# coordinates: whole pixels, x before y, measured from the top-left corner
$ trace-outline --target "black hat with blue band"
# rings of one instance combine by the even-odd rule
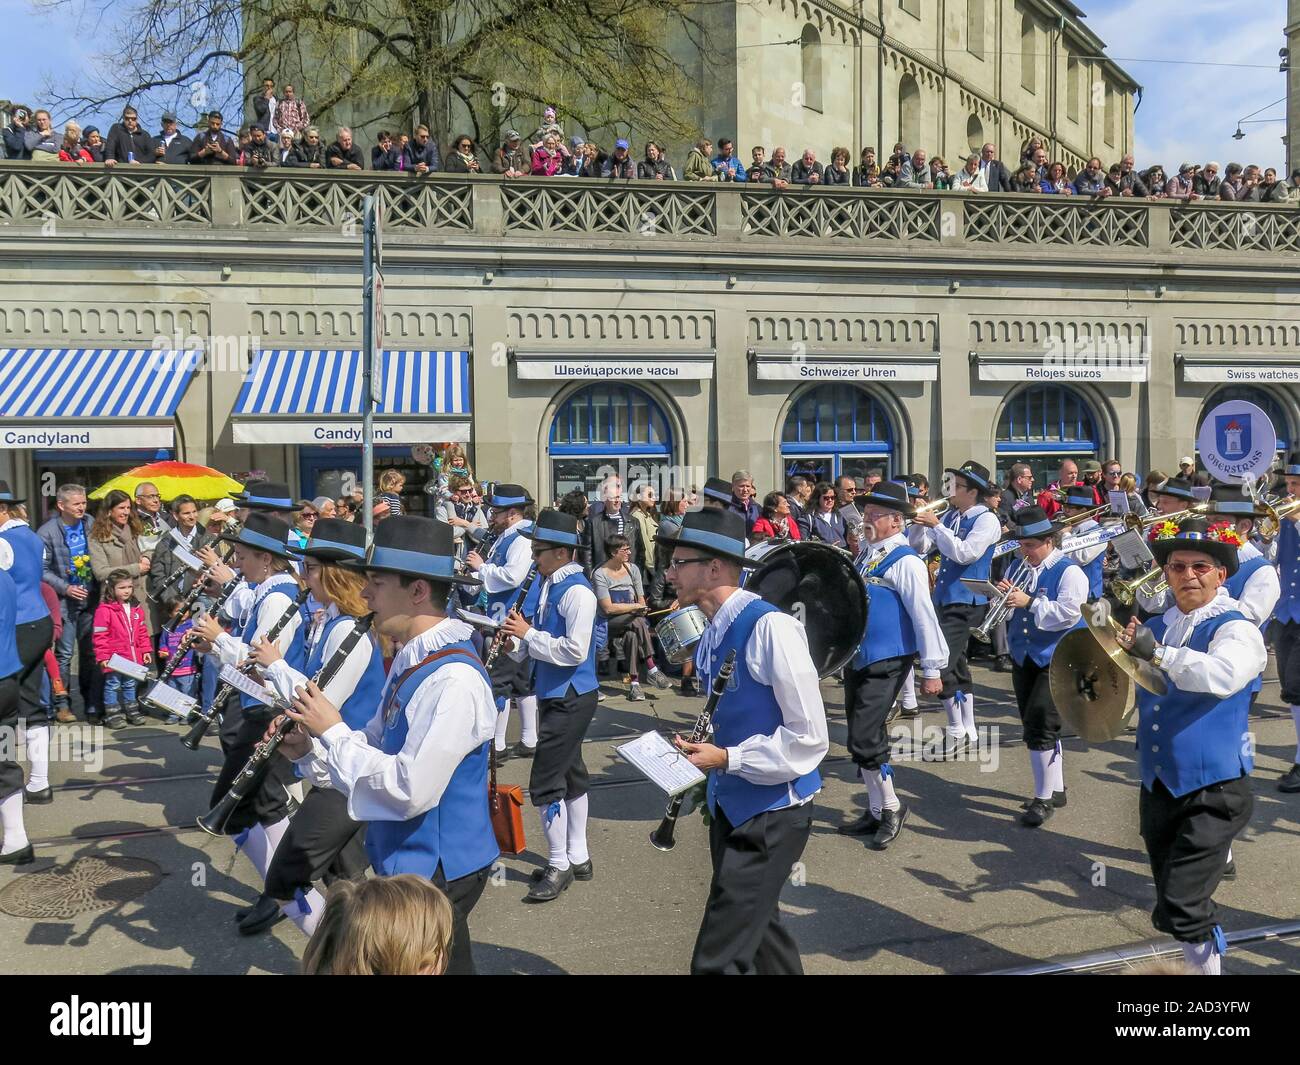
[[[907,487],[903,484],[891,481],[887,482],[876,483],[873,489],[857,497],[856,501],[861,507],[875,506],[895,511],[908,518],[914,517],[916,513]]]
[[[533,541],[536,546],[575,548],[579,546],[578,522],[575,516],[552,509],[542,511],[529,529],[521,531],[520,535]]]
[[[1232,485],[1215,485],[1211,492],[1210,513],[1237,518],[1248,518],[1257,519],[1267,517],[1267,511],[1257,506],[1253,500],[1242,494],[1240,487]]]
[[[757,564],[745,557],[746,543],[745,518],[735,511],[709,507],[686,513],[681,527],[676,534],[660,533],[655,542],[667,544],[670,548],[685,547],[695,548],[708,555],[751,568]]]
[[[535,504],[534,500],[521,485],[515,484],[497,483],[494,487],[488,501],[489,507],[505,509],[515,507],[521,508]]]
[[[1195,502],[1196,498],[1192,491],[1192,485],[1186,478],[1174,477],[1168,479],[1160,488],[1153,490],[1155,495],[1166,495],[1191,502]]]
[[[1076,507],[1086,509],[1091,509],[1099,506],[1091,488],[1075,485],[1063,490],[1067,493],[1061,504],[1066,507]]]
[[[990,472],[984,465],[969,459],[958,468],[945,468],[945,473],[950,473],[965,480],[973,487],[981,492],[995,489]]]
[[[307,543],[300,551],[301,555],[329,562],[363,563],[367,553],[367,538],[364,526],[357,523],[338,519],[317,519]]]
[[[426,579],[433,582],[479,586],[479,578],[457,574],[453,527],[441,521],[416,515],[399,515],[386,518],[375,527],[373,539],[364,561],[358,566],[368,571],[385,572]]]
[[[290,548],[286,540],[291,533],[290,525],[281,519],[254,511],[248,515],[247,519],[236,533],[219,536],[220,540],[257,550],[266,552],[283,559],[295,559],[298,553]]]
[[[1285,475],[1296,476],[1300,476],[1300,451],[1290,452],[1282,472]]]
[[[265,481],[247,483],[242,490],[233,494],[231,498],[241,507],[253,511],[261,510],[291,512],[294,508],[294,501],[286,484]]]
[[[15,496],[10,487],[7,481],[0,480],[0,504],[20,504],[25,502],[25,498]]]
[[[725,506],[729,504],[733,496],[731,483],[715,476],[707,479],[701,492],[705,498]]]
[[[1015,512],[1011,529],[1002,537],[1000,542],[1029,539],[1048,539],[1066,527],[1063,523],[1051,520],[1041,506],[1026,506]]]

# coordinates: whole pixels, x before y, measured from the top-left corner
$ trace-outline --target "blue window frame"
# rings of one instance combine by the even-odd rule
[[[558,409],[550,429],[549,446],[552,457],[626,455],[667,457],[672,454],[672,432],[666,415],[649,395],[637,387],[622,385],[594,385],[575,392]]]
[[[1284,453],[1290,453],[1291,421],[1284,406],[1266,389],[1247,386],[1235,386],[1218,390],[1211,395],[1205,405],[1197,425],[1198,431],[1201,422],[1208,411],[1221,403],[1236,400],[1252,403],[1264,411],[1272,423],[1277,434],[1276,449]]]
[[[804,473],[826,481],[843,474],[862,480],[870,470],[881,469],[886,477],[890,476],[895,440],[892,423],[884,406],[867,391],[861,387],[826,384],[810,388],[801,393],[790,408],[782,430],[781,455],[785,474]]]
[[[1011,397],[1004,406],[997,430],[996,449],[999,455],[1096,455],[1102,443],[1096,420],[1087,402],[1074,389],[1053,385],[1035,385],[1021,390]]]

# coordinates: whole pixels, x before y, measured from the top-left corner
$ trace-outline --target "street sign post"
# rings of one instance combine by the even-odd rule
[[[381,357],[383,338],[383,315],[382,239],[380,213],[376,196],[366,196],[363,202],[363,330],[362,448],[363,522],[368,533],[373,532],[374,484],[374,410],[383,394],[384,384]]]

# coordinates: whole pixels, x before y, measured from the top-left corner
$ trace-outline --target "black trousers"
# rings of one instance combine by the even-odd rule
[[[1060,738],[1061,720],[1050,691],[1049,666],[1040,666],[1027,656],[1023,663],[1013,661],[1012,679],[1023,729],[1024,742],[1027,749],[1033,751],[1053,750]]]
[[[936,608],[941,629],[950,651],[949,661],[941,673],[942,684],[941,697],[945,699],[953,697],[957,691],[971,692],[972,680],[966,653],[972,629],[978,626],[987,608],[985,604],[952,603],[941,605]]]
[[[0,741],[15,748],[17,744],[17,727],[20,717],[19,687],[16,675],[0,679]],[[24,772],[21,765],[15,760],[0,760],[0,801],[22,789],[24,784]]]
[[[502,651],[498,656],[489,675],[492,683],[494,699],[528,696],[530,689],[531,658],[517,661]]]
[[[889,760],[890,743],[886,726],[887,715],[897,699],[913,661],[911,654],[871,663],[863,669],[846,671],[845,705],[847,709],[848,750],[855,764],[861,768],[874,771]]]
[[[15,633],[18,653],[22,666],[18,676],[20,707],[20,717],[26,721],[43,725],[48,719],[41,702],[42,680],[44,676],[44,655],[53,645],[54,631],[53,620],[48,616],[16,626]]]
[[[226,793],[264,734],[272,718],[270,711],[246,711],[235,697],[227,702],[221,725],[220,738],[225,758],[212,793],[211,805],[215,805]],[[289,815],[288,787],[296,782],[292,765],[287,759],[277,757],[272,760],[257,789],[236,806],[224,828],[227,835],[236,835],[257,823],[268,827]]]
[[[740,974],[777,975],[802,975],[803,971],[797,944],[779,920],[779,896],[795,862],[801,857],[812,828],[812,802],[758,815],[739,826],[733,826],[719,806],[710,826],[710,849],[713,871],[708,901],[694,948],[690,971],[694,975]]]
[[[445,975],[476,975],[472,952],[472,942],[469,931],[468,918],[474,907],[480,899],[492,870],[492,865],[448,883],[440,863],[432,882],[445,892],[453,908],[453,936],[449,960]]]
[[[93,644],[93,619],[94,607],[71,610],[72,600],[65,600],[66,610],[61,638],[56,646],[55,654],[65,690],[71,693],[71,663],[74,655],[77,659],[78,685],[86,713],[102,711],[99,702],[101,670],[95,660]]]
[[[1222,877],[1231,843],[1249,821],[1253,802],[1248,776],[1213,784],[1176,798],[1159,779],[1151,791],[1144,786],[1139,794],[1140,832],[1146,845],[1155,883],[1157,900],[1151,916],[1154,927],[1180,941],[1196,943],[1211,939],[1218,912],[1212,897]]]
[[[1284,622],[1274,620],[1272,636],[1277,659],[1277,668],[1283,701],[1290,705],[1300,705],[1300,622]]]
[[[331,788],[313,788],[307,795],[276,850],[266,877],[266,893],[280,902],[291,900],[298,890],[308,891],[316,880],[355,879],[363,877],[370,864],[364,850],[364,824],[353,820],[348,813],[347,796]]]
[[[578,696],[571,685],[562,698],[539,699],[538,743],[533,759],[530,777],[530,796],[534,806],[545,807],[559,800],[572,800],[587,794],[589,777],[582,754],[582,743],[597,706],[597,690]]]

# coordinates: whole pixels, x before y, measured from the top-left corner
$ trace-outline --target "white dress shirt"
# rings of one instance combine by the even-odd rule
[[[921,657],[922,675],[925,679],[939,678],[949,659],[949,649],[939,624],[932,600],[927,567],[922,559],[909,555],[898,559],[884,574],[877,578],[899,595],[907,612],[911,619]],[[909,544],[908,533],[901,531],[877,544],[871,544],[871,554],[866,561],[866,566],[878,556],[882,559],[896,548]]]
[[[298,585],[289,574],[277,574],[260,583],[253,591],[251,610],[256,612],[256,625],[253,640],[263,637],[281,618],[293,604],[298,592]],[[222,633],[212,642],[213,649],[223,665],[239,666],[250,653],[250,645],[230,633]],[[287,651],[302,620],[301,611],[295,610],[293,615],[281,631],[276,644],[282,654]]]
[[[1099,556],[1105,554],[1109,546],[1109,541],[1097,545],[1068,553],[1069,557],[1073,558],[1082,566],[1086,566],[1092,562]],[[1081,537],[1101,529],[1101,524],[1094,519],[1088,519],[1071,530],[1071,535]]]
[[[255,587],[246,581],[242,581],[231,594],[223,605],[220,613],[236,627],[241,629],[251,615],[256,597]]]
[[[1261,625],[1271,618],[1281,594],[1280,578],[1277,569],[1270,564],[1260,567],[1248,577],[1237,600],[1238,607],[1245,616],[1257,625]],[[1253,543],[1247,542],[1238,549],[1239,565],[1264,554]]]
[[[1087,576],[1079,566],[1069,566],[1059,580],[1056,600],[1049,600],[1046,595],[1035,595],[1038,581],[1047,570],[1059,564],[1068,564],[1068,556],[1055,548],[1039,567],[1030,567],[1028,584],[1023,588],[1030,597],[1028,609],[1037,628],[1044,631],[1059,631],[1071,628],[1080,620],[1082,607],[1088,598],[1089,584]]]
[[[982,557],[1002,536],[1001,522],[997,515],[980,503],[963,512],[953,511],[954,516],[949,523],[947,514],[936,528],[926,530],[928,539],[941,554],[960,565],[969,565]],[[965,538],[960,537],[956,531],[959,523],[970,517],[976,518],[974,524]]]
[[[1256,625],[1247,620],[1227,622],[1218,629],[1210,643],[1208,652],[1199,652],[1184,646],[1199,623],[1240,607],[1228,594],[1226,588],[1220,587],[1214,600],[1189,614],[1184,614],[1176,605],[1165,612],[1166,631],[1163,642],[1166,648],[1161,667],[1177,687],[1185,691],[1208,693],[1222,699],[1242,690],[1262,674],[1267,664],[1267,653],[1261,633]]]
[[[828,728],[817,674],[809,653],[805,627],[793,616],[774,610],[761,616],[745,649],[745,664],[754,680],[772,688],[783,718],[772,736],[754,735],[727,749],[726,772],[760,785],[791,783],[819,766],[829,748]],[[703,655],[719,645],[728,628],[748,605],[760,597],[739,588],[724,602],[701,638]],[[792,802],[801,804],[791,791]]]
[[[372,638],[360,638],[330,681],[322,690],[326,698],[337,708],[341,708],[354,692],[370,663],[372,656],[380,654]],[[291,700],[297,688],[305,686],[309,678],[288,664],[283,658],[272,664],[265,672],[265,678],[286,702]],[[323,649],[322,665],[329,663],[338,649],[355,628],[356,619],[350,618],[332,627],[326,639]],[[339,616],[338,606],[331,604],[323,612],[323,624]]]
[[[452,658],[419,685],[406,701],[407,735],[401,751],[386,755],[379,746],[384,730],[384,709],[389,689],[406,670],[449,645],[468,640],[474,629],[460,621],[447,617],[407,642],[393,661],[379,706],[365,730],[353,731],[340,721],[313,742],[312,751],[295,763],[314,784],[325,773],[332,785],[347,796],[349,816],[358,821],[407,821],[437,806],[461,761],[495,735],[497,712],[490,687],[475,666]]]
[[[596,616],[597,602],[594,592],[588,587],[577,585],[571,586],[554,606],[565,619],[567,636],[558,637],[541,630],[538,626],[553,606],[548,602],[551,588],[574,574],[583,572],[579,563],[573,562],[563,566],[547,579],[541,590],[536,616],[536,621],[522,641],[516,641],[510,657],[519,660],[528,657],[562,666],[575,666],[583,663],[589,654]]]
[[[488,594],[497,594],[520,587],[532,563],[532,540],[521,535],[515,537],[508,548],[505,563],[484,563],[477,572]],[[521,518],[501,534],[503,538],[512,530],[526,531],[532,523]]]
[[[11,569],[15,560],[11,545],[6,540],[0,539],[0,569],[7,570]],[[19,526],[28,524],[17,519],[10,519],[0,526],[0,532]]]

